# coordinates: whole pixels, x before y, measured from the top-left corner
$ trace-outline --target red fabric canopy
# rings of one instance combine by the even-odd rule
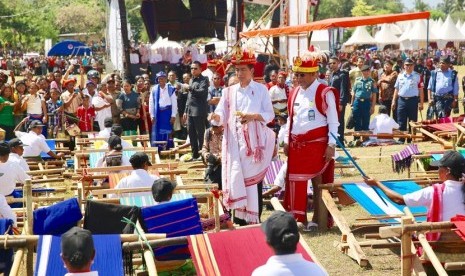
[[[322,30],[332,28],[348,28],[360,26],[381,24],[386,23],[392,23],[402,21],[421,19],[428,19],[430,16],[430,12],[426,11],[426,12],[405,13],[399,14],[393,14],[369,16],[355,17],[333,18],[308,23],[300,25],[283,27],[263,30],[256,30],[245,32],[241,32],[240,36],[244,38],[249,38],[259,36],[270,36],[293,35],[297,35],[317,30]]]

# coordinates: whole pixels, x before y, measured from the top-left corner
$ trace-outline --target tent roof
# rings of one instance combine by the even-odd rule
[[[409,40],[412,41],[426,41],[427,35],[427,30],[426,21],[424,20],[416,20],[413,24],[412,28],[408,30],[403,34],[401,36],[399,39],[401,41]],[[437,40],[437,35],[436,37],[435,33],[430,31],[429,34],[428,40],[430,41]]]
[[[248,38],[258,36],[271,36],[292,35],[296,35],[305,33],[316,30],[320,30],[339,27],[348,28],[360,26],[373,25],[385,23],[391,23],[401,21],[419,19],[425,19],[430,17],[430,12],[416,12],[414,13],[391,14],[385,15],[354,17],[332,18],[294,26],[288,26],[279,28],[275,28],[267,30],[257,30],[245,32],[241,32],[241,37]]]
[[[387,24],[383,24],[381,27],[380,31],[378,31],[374,37],[378,45],[379,44],[383,45],[390,44],[399,44],[400,42],[399,38],[397,38],[391,30],[390,26]]]
[[[311,41],[314,42],[329,42],[329,34],[328,30],[317,30],[313,32]]]
[[[54,45],[49,51],[47,55],[50,56],[59,56],[80,55],[90,55],[91,53],[91,49],[81,42],[73,40],[64,40]]]
[[[369,34],[365,27],[366,26],[357,26],[355,30],[351,37],[350,37],[344,45],[358,45],[369,44],[371,45],[376,44],[376,40]]]
[[[455,25],[450,16],[451,15],[448,15],[442,27],[440,32],[438,32],[437,37],[442,40],[447,41],[465,41],[465,37]]]

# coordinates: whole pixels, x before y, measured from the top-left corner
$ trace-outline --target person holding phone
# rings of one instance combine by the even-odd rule
[[[27,115],[30,121],[37,120],[46,125],[48,121],[48,117],[47,108],[43,96],[38,93],[39,89],[39,85],[36,82],[32,81],[29,84],[28,90],[29,94],[22,100],[22,105],[23,109],[26,109]],[[43,126],[42,130],[42,134],[47,138],[47,128]]]
[[[61,95],[61,99],[63,103],[64,108],[64,112],[67,116],[68,120],[70,117],[75,117],[78,108],[82,103],[83,95],[82,91],[78,88],[75,88],[76,80],[74,79],[66,79],[68,80],[64,81],[64,86],[66,90]]]

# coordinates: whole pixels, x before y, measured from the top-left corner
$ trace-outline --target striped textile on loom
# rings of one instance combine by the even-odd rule
[[[251,275],[254,269],[266,263],[269,257],[274,255],[272,249],[267,245],[265,236],[260,227],[254,227],[252,228],[214,233],[189,236],[188,242],[193,261],[198,275],[220,275],[224,276]],[[310,255],[299,242],[297,249],[297,253],[301,253],[306,260],[312,261]]]
[[[103,152],[93,152],[89,153],[89,166],[94,169],[99,159],[104,156],[105,153]],[[136,151],[131,151],[123,150],[123,156],[125,156],[129,159],[135,152]]]
[[[121,205],[125,205],[141,207],[146,207],[155,205],[155,202],[151,193],[147,193],[147,195],[133,196],[122,196],[120,199],[120,203]],[[186,193],[174,193],[171,198],[170,202],[179,201],[185,199],[187,199],[192,198],[192,194]]]
[[[398,215],[403,214],[403,209],[406,205],[400,205],[392,201],[377,187],[370,186],[363,182],[359,183],[344,184],[343,187],[349,196],[359,203],[366,211],[372,215]],[[383,184],[392,190],[402,195],[422,189],[419,185],[412,181],[382,181]],[[426,213],[428,209],[425,207],[409,207],[413,214]],[[400,218],[393,219],[379,219],[380,222],[393,224],[400,223]],[[416,217],[416,221],[426,221],[426,216]],[[379,198],[378,193],[386,201],[387,205]],[[373,189],[377,189],[378,195]]]
[[[124,275],[123,268],[123,261],[120,235],[93,235],[93,238],[96,255],[95,254],[94,262],[90,269],[93,271],[98,271],[99,276],[113,276]],[[50,275],[64,275],[67,273],[60,255],[61,251],[61,236],[56,236],[45,235],[39,237],[37,249],[37,257],[34,274],[35,276]]]
[[[76,198],[72,198],[47,207],[39,208],[33,212],[33,230],[34,234],[39,235],[60,235],[64,233],[70,229],[74,226],[82,219],[82,215],[79,203]]]
[[[196,198],[191,198],[178,201],[160,204],[155,206],[147,207],[141,209],[143,223],[147,233],[166,233],[168,237],[174,237],[198,234],[202,233],[202,228]],[[155,249],[155,255],[158,260],[180,260],[190,258],[190,257],[187,245],[182,245],[176,246],[159,247]]]
[[[264,182],[265,185],[263,186],[272,186],[277,176],[279,171],[284,163],[284,161],[280,160],[274,160],[276,161],[272,161],[266,172]]]

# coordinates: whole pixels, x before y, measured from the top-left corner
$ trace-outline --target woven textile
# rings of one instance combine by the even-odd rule
[[[155,205],[155,202],[151,193],[146,195],[138,196],[122,196],[120,199],[120,204],[123,205],[142,207],[147,207]],[[192,194],[186,193],[174,193],[170,201],[171,202],[180,201],[180,200],[192,198]]]
[[[134,226],[122,222],[123,217],[127,218],[133,222],[136,223],[140,216],[140,208],[133,206],[124,206],[106,203],[104,203],[88,200],[86,206],[84,224],[83,228],[88,230],[95,234],[134,234]]]
[[[412,155],[419,154],[420,154],[420,152],[417,145],[415,144],[411,144],[406,147],[406,148],[395,154],[391,155],[392,160],[393,170],[398,173],[403,172],[405,169],[410,168],[412,160]]]
[[[114,276],[123,275],[123,262],[120,235],[93,235],[94,246],[96,254],[93,265],[91,267],[91,271],[98,271],[99,276]],[[47,236],[40,236],[37,248],[37,258],[34,275],[36,276],[49,275],[65,275],[67,272],[60,255],[61,251],[61,236]]]
[[[33,230],[34,234],[39,235],[60,235],[64,233],[70,229],[74,226],[76,226],[78,221],[82,220],[82,214],[80,209],[79,204],[76,198],[73,198],[60,202],[48,207],[36,209],[33,214],[34,219],[33,224]]]
[[[266,263],[269,257],[274,255],[273,251],[266,243],[266,238],[260,227],[251,228],[207,234],[195,235],[189,237],[189,248],[198,275],[220,275],[225,276],[250,275],[258,267]],[[301,253],[306,260],[312,261],[310,255],[299,243],[297,249],[297,253]]]
[[[403,209],[406,205],[400,205],[392,201],[377,187],[372,187],[364,183],[354,183],[352,184],[344,184],[343,187],[347,194],[360,204],[367,212],[374,216],[387,215],[398,215],[403,214]],[[402,195],[422,189],[419,185],[411,181],[400,181],[396,182],[381,182],[386,186],[392,190]],[[425,207],[409,207],[413,214],[426,213],[428,209]],[[379,222],[394,224],[400,222],[400,218],[398,219],[380,219]],[[426,217],[416,217],[416,221],[426,221]],[[387,205],[377,195],[382,196]],[[372,189],[377,189],[379,194],[377,194],[374,190]]]
[[[148,233],[166,233],[168,237],[174,237],[198,234],[202,233],[202,229],[196,198],[192,198],[179,201],[171,202],[144,208],[141,209],[144,227]],[[182,245],[180,246],[174,246],[160,247],[155,250],[155,255],[157,260],[180,260],[190,258],[189,252],[186,245]]]

